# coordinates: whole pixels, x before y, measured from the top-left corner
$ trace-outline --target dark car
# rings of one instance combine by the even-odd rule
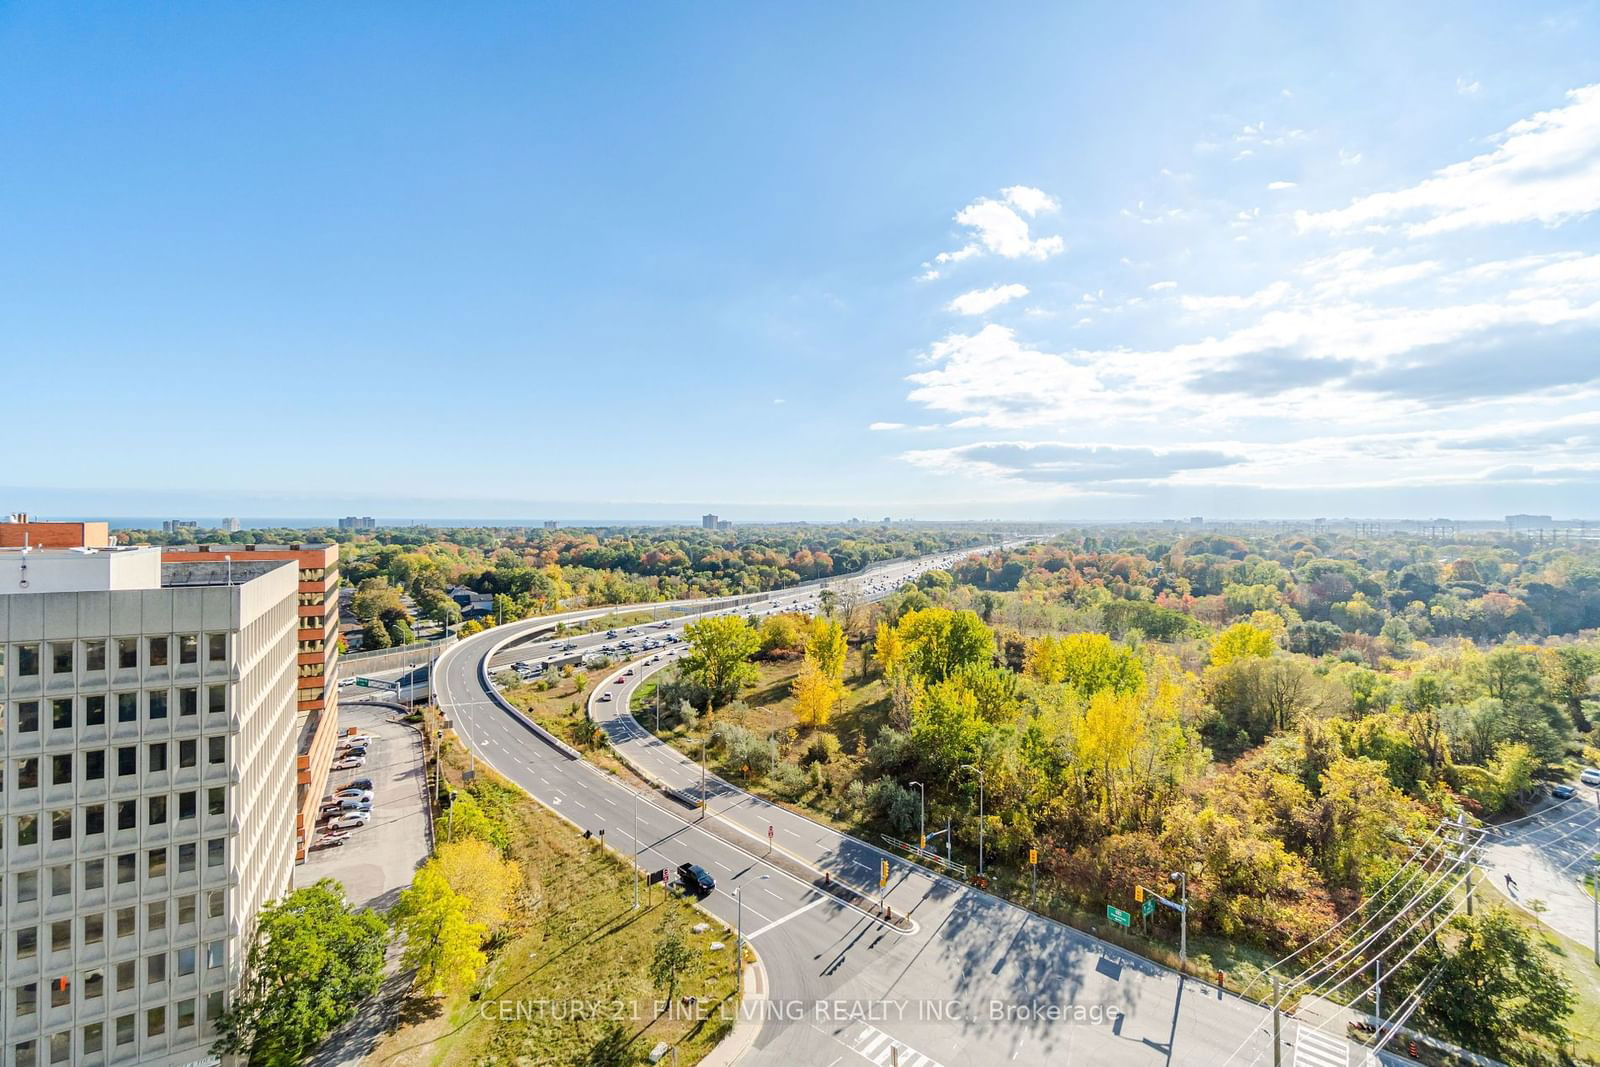
[[[1569,799],[1576,795],[1576,788],[1569,784],[1561,784],[1551,788],[1551,794],[1555,799],[1562,800]]]
[[[710,894],[715,888],[714,878],[701,866],[691,863],[686,863],[677,868],[680,882],[686,890],[700,897]]]

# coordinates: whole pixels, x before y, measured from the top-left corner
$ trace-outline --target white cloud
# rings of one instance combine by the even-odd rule
[[[999,306],[1028,295],[1029,290],[1025,285],[1012,283],[964,293],[954,298],[947,306],[947,310],[965,315],[982,315]]]
[[[1339,163],[1344,166],[1352,166],[1360,164],[1363,159],[1363,153],[1359,151],[1346,149],[1340,149],[1338,155]]]
[[[1599,84],[1569,91],[1566,105],[1519,120],[1499,135],[1496,149],[1437,171],[1429,178],[1409,188],[1360,197],[1345,208],[1322,212],[1297,212],[1295,221],[1301,230],[1348,231],[1368,224],[1410,218],[1405,230],[1412,236],[1429,236],[1473,227],[1528,222],[1555,225],[1600,209],[1600,88]]]
[[[786,403],[786,398],[774,398],[772,401],[773,405],[782,405]]]
[[[1276,191],[1296,188],[1297,183],[1285,180],[1277,180],[1268,183],[1266,187],[1269,191]]]
[[[1179,298],[1184,310],[1200,312],[1233,311],[1268,307],[1281,301],[1291,290],[1289,284],[1280,280],[1252,294],[1240,296],[1203,296],[1185,295]]]
[[[1459,94],[1467,96],[1472,96],[1476,95],[1480,92],[1482,87],[1479,81],[1465,78],[1458,78],[1456,82],[1456,89]]]
[[[1148,286],[1148,289],[1153,292],[1173,289],[1177,287],[1178,283],[1176,281],[1167,280],[1154,283]]]
[[[890,431],[903,430],[908,428],[906,424],[898,422],[878,421],[869,424],[868,429],[871,431]]]
[[[1058,235],[1033,237],[1028,219],[1060,208],[1057,201],[1039,189],[1019,185],[1003,188],[1000,200],[982,196],[960,210],[955,217],[956,223],[973,231],[974,240],[956,250],[938,253],[930,264],[924,264],[923,280],[932,280],[941,276],[940,266],[958,262],[986,252],[1009,259],[1045,260],[1064,251],[1064,240]]]

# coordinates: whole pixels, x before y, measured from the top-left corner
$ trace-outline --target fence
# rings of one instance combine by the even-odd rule
[[[914,857],[936,866],[964,880],[968,877],[968,866],[951,861],[931,850],[919,847],[895,838],[887,834],[881,834],[882,839],[895,849],[909,853]]]
[[[339,677],[351,677],[365,673],[402,668],[415,664],[420,665],[429,662],[430,657],[436,658],[459,639],[454,635],[440,640],[417,642],[400,647],[359,652],[348,652],[341,655],[335,674]]]

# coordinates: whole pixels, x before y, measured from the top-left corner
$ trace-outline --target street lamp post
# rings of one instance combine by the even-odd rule
[[[736,915],[736,939],[734,957],[734,969],[736,980],[736,990],[742,995],[742,887],[734,890],[737,908]]]
[[[639,850],[637,835],[638,823],[637,819],[638,811],[638,795],[636,791],[632,791],[632,807],[633,823],[632,836],[634,853],[632,866],[633,876],[632,880],[633,886],[633,907],[636,911],[639,907],[638,896],[639,870],[638,866]]]
[[[980,877],[984,875],[985,869],[984,859],[985,855],[984,846],[984,773],[981,767],[974,765],[966,765],[971,769],[975,770],[979,777],[980,791],[979,857],[978,872]]]
[[[707,772],[706,755],[709,737],[702,737],[701,765],[702,773],[700,788],[700,818],[703,819],[707,806],[706,790],[707,786]]]
[[[1186,872],[1178,871],[1172,873],[1172,879],[1178,882],[1181,890],[1180,925],[1180,973],[1186,962],[1187,897],[1187,879]]]
[[[926,836],[925,829],[925,787],[923,783],[917,781],[913,781],[908,784],[919,788],[919,841],[918,846],[919,850],[925,849]]]

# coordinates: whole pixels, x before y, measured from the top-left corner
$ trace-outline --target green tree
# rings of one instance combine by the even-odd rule
[[[963,668],[991,662],[995,653],[994,633],[970,610],[955,611],[944,608],[914,609],[902,617],[896,627],[906,650],[906,660],[913,672],[923,681],[930,684],[942,681]]]
[[[748,659],[760,649],[760,636],[743,618],[735,616],[719,616],[694,621],[683,628],[689,651],[681,663],[684,676],[703,686],[713,707],[732,699],[742,688],[756,677],[755,669]]]
[[[1029,642],[1024,669],[1030,676],[1048,684],[1068,684],[1082,696],[1088,697],[1107,689],[1119,693],[1135,693],[1144,686],[1144,671],[1138,657],[1128,648],[1114,642],[1105,634],[1071,634],[1063,636],[1044,636]]]
[[[684,930],[682,918],[675,910],[668,910],[659,928],[657,942],[649,969],[650,977],[656,988],[669,1002],[674,997],[679,979],[693,964],[695,956]]]
[[[381,918],[371,910],[351,910],[337,881],[323,879],[262,908],[246,957],[243,980],[233,1001],[220,1020],[212,1053],[246,1055],[252,1064],[283,1067],[299,1063],[326,1035],[353,1016],[362,1002],[376,991],[381,981],[387,931]]]
[[[1264,658],[1272,655],[1277,646],[1272,633],[1249,623],[1241,622],[1229,627],[1218,635],[1211,646],[1210,663],[1214,666],[1221,666],[1241,657],[1252,656]]]
[[[1572,986],[1530,934],[1500,907],[1473,918],[1457,917],[1451,925],[1457,937],[1437,954],[1439,973],[1424,999],[1424,1012],[1442,1035],[1465,1046],[1496,1057],[1505,1057],[1533,1037],[1560,1047],[1570,1039],[1565,1023],[1576,1002]]]
[[[443,872],[430,863],[418,871],[411,887],[402,891],[389,917],[391,925],[403,940],[402,965],[415,972],[413,986],[430,996],[439,996],[452,988],[470,985],[485,965],[487,956],[480,949],[488,927],[470,920],[471,902],[451,887]]]
[[[502,852],[509,846],[509,836],[504,824],[489,814],[471,793],[464,791],[454,791],[452,795],[450,806],[435,822],[435,840],[439,842],[460,841],[471,838],[487,842]]]

